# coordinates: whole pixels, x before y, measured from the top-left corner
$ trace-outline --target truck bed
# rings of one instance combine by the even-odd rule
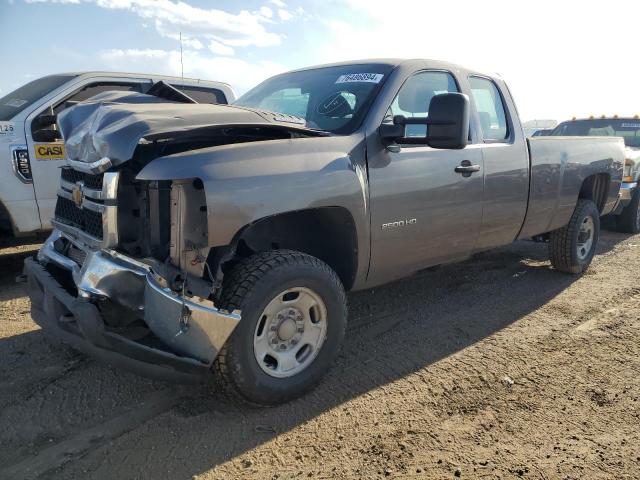
[[[622,139],[617,137],[561,137],[539,137],[527,139],[531,170],[529,190],[529,201],[525,220],[518,238],[526,238],[557,229],[567,224],[572,214],[584,180],[593,175],[600,175],[607,178],[602,183],[605,190],[602,194],[602,204],[598,206],[603,216],[611,212],[615,206],[622,179],[624,160],[624,144]]]

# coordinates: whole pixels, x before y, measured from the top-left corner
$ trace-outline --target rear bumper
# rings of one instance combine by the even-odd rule
[[[638,186],[638,182],[623,182],[621,185],[616,205],[611,213],[611,214],[615,215],[619,215],[626,206],[630,203],[634,193]]]
[[[136,263],[128,263],[126,257],[112,258],[107,252],[91,252],[84,261],[82,267],[52,249],[52,239],[59,238],[59,232],[54,232],[38,254],[38,259],[31,258],[25,259],[25,270],[28,280],[32,318],[46,331],[87,354],[113,365],[150,377],[182,383],[190,383],[202,381],[210,377],[210,366],[240,319],[240,314],[220,311],[209,302],[197,302],[193,299],[183,297],[162,286],[161,279],[149,268]],[[150,333],[142,338],[127,336],[125,332],[107,326],[98,306],[105,301],[118,302],[143,319]],[[49,263],[69,277],[77,289],[77,295],[64,288],[61,281],[48,268]]]

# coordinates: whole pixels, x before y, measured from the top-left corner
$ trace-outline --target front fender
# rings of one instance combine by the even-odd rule
[[[140,180],[177,180],[197,178],[203,182],[208,212],[208,242],[210,247],[228,245],[241,229],[262,218],[293,211],[321,207],[344,207],[350,212],[354,220],[358,237],[358,265],[368,266],[369,245],[368,200],[364,146],[364,137],[346,137],[295,138],[225,145],[171,155],[155,159],[142,169],[136,178]]]

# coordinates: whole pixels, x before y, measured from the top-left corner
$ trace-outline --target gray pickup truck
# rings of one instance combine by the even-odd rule
[[[614,216],[618,229],[623,232],[636,234],[640,232],[640,191],[638,187],[640,180],[640,116],[630,117],[607,117],[580,119],[574,119],[560,123],[549,135],[558,136],[601,136],[620,137],[624,139],[625,147],[625,161],[622,182],[620,189],[620,200],[611,215]]]
[[[544,137],[526,140],[509,90],[502,79],[437,61],[384,59],[337,64],[304,69],[275,76],[252,89],[231,106],[172,103],[140,93],[106,92],[64,111],[58,119],[69,159],[62,170],[53,233],[36,256],[25,261],[34,318],[43,328],[85,352],[140,373],[178,381],[201,381],[214,375],[226,389],[255,404],[277,404],[303,394],[320,380],[339,350],[347,320],[346,291],[373,287],[438,264],[464,259],[477,252],[531,237],[548,239],[552,265],[559,271],[580,274],[590,265],[598,240],[600,216],[611,212],[617,205],[624,164],[624,145],[621,138]]]

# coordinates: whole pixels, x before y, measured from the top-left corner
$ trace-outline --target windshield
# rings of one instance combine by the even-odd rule
[[[0,121],[6,121],[10,120],[33,103],[50,92],[56,89],[71,79],[75,77],[74,75],[54,75],[37,79],[17,89],[0,99]]]
[[[590,120],[581,120],[563,123],[558,126],[552,133],[556,136],[610,136],[623,137],[626,146],[634,148],[640,148],[640,119],[594,119]]]
[[[270,111],[300,117],[309,128],[318,129],[338,134],[349,134],[356,130],[360,125],[378,91],[393,67],[389,65],[379,64],[356,64],[321,68],[287,73],[268,79],[238,99],[234,105]]]

